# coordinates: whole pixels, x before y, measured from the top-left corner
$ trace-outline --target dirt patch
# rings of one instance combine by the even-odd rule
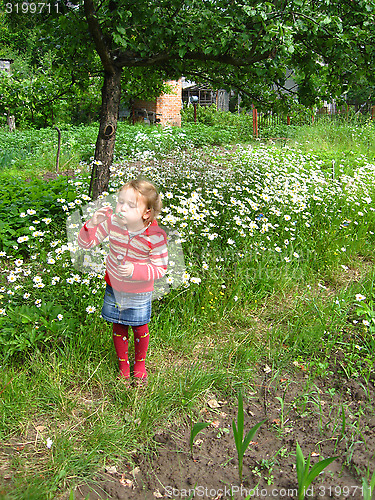
[[[67,176],[71,178],[75,178],[75,174],[74,170],[65,170],[67,171],[59,172],[46,172],[41,176],[44,181],[48,182],[55,179],[60,176]],[[25,182],[31,182],[33,178],[27,178],[26,180],[25,178]]]
[[[89,496],[90,500],[107,499],[124,499],[187,498],[195,491],[195,497],[208,499],[235,498],[295,498],[298,485],[296,469],[296,442],[300,444],[305,457],[311,453],[311,465],[325,458],[336,456],[336,460],[314,481],[306,497],[315,499],[342,498],[362,498],[361,487],[367,468],[372,472],[375,467],[375,416],[372,404],[375,393],[373,382],[366,384],[364,380],[345,380],[339,372],[335,358],[326,376],[309,383],[303,366],[296,366],[296,372],[291,375],[281,375],[264,366],[259,369],[258,379],[244,404],[245,432],[261,420],[266,420],[257,433],[244,456],[243,483],[239,482],[237,454],[233,438],[232,421],[237,419],[237,401],[222,401],[211,394],[201,413],[200,421],[210,422],[210,426],[196,436],[192,456],[189,447],[190,425],[157,430],[153,438],[155,450],[147,456],[134,453],[132,463],[108,464],[106,470],[97,476],[94,483],[79,485],[75,490],[75,499],[80,500]],[[337,351],[337,360],[343,354]]]

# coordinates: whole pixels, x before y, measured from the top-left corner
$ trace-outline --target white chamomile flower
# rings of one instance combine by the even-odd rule
[[[192,283],[199,284],[201,283],[201,279],[198,277],[191,277],[190,280]]]
[[[362,301],[366,299],[366,296],[365,296],[361,294],[356,294],[355,298],[356,298],[357,301]]]

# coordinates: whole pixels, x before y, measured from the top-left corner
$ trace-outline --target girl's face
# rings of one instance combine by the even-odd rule
[[[143,228],[145,222],[148,219],[150,210],[148,210],[143,196],[138,193],[133,189],[129,187],[120,191],[118,197],[118,199],[115,211],[118,216],[118,220],[123,222],[130,231],[137,231]]]

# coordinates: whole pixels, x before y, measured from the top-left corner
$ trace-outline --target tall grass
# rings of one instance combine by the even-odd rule
[[[372,161],[375,156],[375,127],[374,123],[370,121],[364,124],[359,125],[344,122],[338,123],[328,122],[311,126],[306,126],[296,127],[293,139],[293,143],[305,152],[313,152],[320,155],[322,160],[332,160],[350,162],[353,167],[366,161]]]

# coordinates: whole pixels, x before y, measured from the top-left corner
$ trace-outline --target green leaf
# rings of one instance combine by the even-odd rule
[[[369,486],[366,479],[364,477],[362,480],[362,486],[363,500],[371,500],[372,495],[371,494],[372,490]]]
[[[21,322],[24,323],[29,323],[33,321],[33,319],[29,316],[28,316],[25,314],[23,314],[19,312],[20,313],[18,313],[21,319]]]
[[[362,486],[363,500],[372,500],[374,490],[375,486],[375,470],[368,485],[366,478],[362,478]]]
[[[256,432],[263,423],[266,422],[266,419],[262,421],[253,426],[248,432],[242,444],[242,449],[241,451],[243,456],[245,452],[249,445],[250,441],[252,441],[256,433]]]
[[[370,488],[371,492],[374,492],[375,486],[375,472],[374,470],[370,483]]]
[[[345,434],[346,425],[346,421],[345,412],[343,405],[341,407],[342,423],[342,427],[341,432],[343,438]]]
[[[242,393],[240,390],[238,397],[238,408],[237,423],[238,433],[242,443],[244,428],[244,421],[243,402],[243,398]]]
[[[235,421],[233,419],[232,424],[232,426],[234,437],[236,448],[238,450],[240,450],[241,445],[242,437],[240,437],[236,427]]]
[[[303,488],[303,483],[305,467],[305,462],[303,454],[299,444],[297,441],[296,454],[296,465],[297,473],[298,485]]]
[[[314,465],[311,469],[306,479],[306,481],[304,485],[305,488],[309,488],[308,487],[315,478],[319,475],[321,471],[325,468],[332,462],[338,458],[336,455],[335,457],[331,457],[323,460]]]
[[[190,437],[190,442],[191,452],[193,449],[193,443],[195,438],[197,434],[210,425],[210,423],[206,422],[197,422],[193,427],[191,430]]]
[[[306,463],[304,473],[304,485],[306,488],[306,480],[309,473],[310,463],[311,458],[311,454],[310,453],[306,460]]]
[[[179,54],[180,58],[183,58],[187,51],[186,47],[181,47],[179,50]]]

